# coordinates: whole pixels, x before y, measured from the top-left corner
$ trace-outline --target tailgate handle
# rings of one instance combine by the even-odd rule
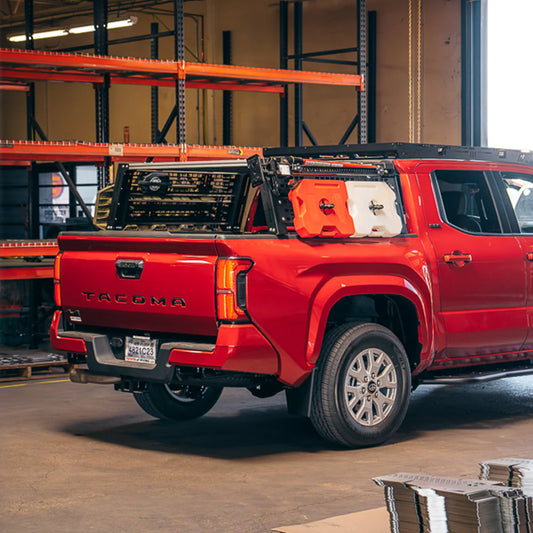
[[[115,265],[118,276],[123,279],[140,279],[144,266],[144,260],[124,259],[118,259],[115,261]]]

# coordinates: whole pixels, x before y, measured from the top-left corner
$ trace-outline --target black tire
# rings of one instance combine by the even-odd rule
[[[330,331],[325,337],[315,374],[310,417],[317,432],[328,440],[346,447],[361,447],[378,445],[390,438],[402,423],[407,411],[411,388],[411,375],[407,355],[399,339],[389,329],[377,324],[344,324]]]
[[[154,417],[165,420],[188,420],[200,417],[208,412],[215,404],[221,395],[222,387],[204,386],[169,386],[164,384],[150,383],[147,390],[143,392],[134,393],[134,397],[138,404],[145,412]]]

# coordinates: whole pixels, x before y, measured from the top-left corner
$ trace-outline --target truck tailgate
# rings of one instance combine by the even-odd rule
[[[215,336],[217,332],[215,301],[215,265],[217,257],[214,236],[174,237],[127,236],[123,232],[102,236],[97,233],[60,235],[59,240],[61,255],[60,270],[62,306],[67,320],[78,326],[120,328],[139,331],[210,336]]]

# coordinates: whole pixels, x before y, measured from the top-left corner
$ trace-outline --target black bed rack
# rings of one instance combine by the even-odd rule
[[[340,163],[336,165],[321,164],[314,161],[308,161],[289,150],[289,154],[285,156],[265,156],[261,158],[258,154],[247,159],[252,187],[259,186],[261,191],[260,195],[268,231],[279,236],[288,236],[289,228],[293,226],[294,216],[292,204],[289,198],[289,193],[301,179],[355,181],[385,181],[395,191],[397,198],[401,197],[401,190],[397,173],[394,169],[392,164],[364,165],[353,167],[342,167]],[[400,202],[397,207],[399,214],[404,218],[403,209]]]

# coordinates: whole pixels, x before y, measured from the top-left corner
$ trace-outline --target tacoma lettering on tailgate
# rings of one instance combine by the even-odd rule
[[[113,302],[123,304],[131,303],[137,305],[143,305],[148,304],[153,306],[186,307],[186,303],[183,298],[175,297],[168,298],[163,296],[159,298],[153,296],[133,295],[131,296],[124,294],[97,293],[89,291],[82,291],[82,293],[88,301],[103,303],[105,302],[109,303]]]

